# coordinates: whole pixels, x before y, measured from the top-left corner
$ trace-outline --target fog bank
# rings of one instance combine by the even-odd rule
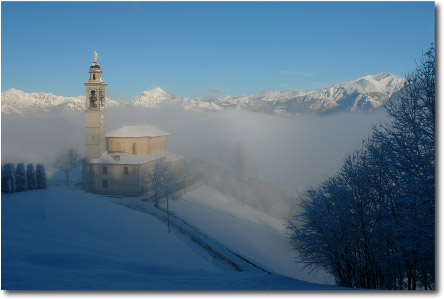
[[[368,113],[350,113],[346,112],[321,116],[309,115],[290,118],[281,118],[273,116],[240,111],[234,111],[218,113],[203,113],[179,110],[171,107],[156,110],[148,109],[130,109],[109,111],[107,125],[109,130],[125,124],[140,124],[149,122],[171,133],[168,143],[169,150],[189,157],[206,160],[217,164],[226,169],[230,169],[233,152],[237,144],[241,144],[246,153],[249,175],[256,176],[265,180],[299,186],[304,186],[319,183],[324,176],[333,175],[342,163],[344,156],[357,148],[371,132],[371,124],[377,124],[386,117],[385,111],[381,110]]]
[[[324,176],[333,175],[338,169],[345,155],[354,150],[371,132],[371,126],[386,118],[384,110],[367,113],[342,113],[320,116],[309,115],[290,118],[284,118],[247,112],[231,111],[205,113],[182,110],[174,107],[164,107],[159,109],[141,108],[118,108],[108,110],[106,114],[106,132],[123,125],[137,125],[149,123],[169,132],[168,150],[185,156],[212,162],[227,170],[231,168],[232,155],[236,145],[240,143],[246,154],[248,174],[264,180],[296,186],[305,186],[319,183]],[[85,152],[85,118],[83,113],[75,112],[18,115],[20,116],[2,116],[2,162],[46,163],[47,168],[51,168],[55,158],[63,149],[73,146],[84,156]]]

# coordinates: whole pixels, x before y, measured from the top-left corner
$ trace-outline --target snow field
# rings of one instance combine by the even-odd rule
[[[15,193],[2,196],[2,289],[39,290],[61,289],[136,290],[165,290],[169,289],[188,290],[247,290],[320,289],[337,289],[330,286],[313,284],[278,275],[271,275],[259,272],[238,272],[231,269],[202,250],[182,236],[179,231],[174,230],[168,235],[166,225],[151,215],[130,209],[114,203],[112,198],[86,193],[71,186],[55,186],[51,183],[49,189]],[[139,198],[128,198],[124,200],[141,202]]]
[[[77,288],[82,288],[84,280],[75,278],[79,272],[104,273],[125,272],[144,268],[149,272],[158,273],[160,268],[169,273],[200,270],[213,271],[221,268],[194,253],[180,238],[166,234],[164,225],[156,219],[116,205],[104,199],[64,187],[55,187],[47,190],[17,193],[2,197],[2,280],[3,288],[33,288],[54,289],[63,288],[70,279]],[[57,273],[63,273],[64,277],[60,277],[48,285],[33,285],[36,269],[42,275],[52,277]]]
[[[206,185],[200,185],[198,188],[186,194],[177,200],[169,200],[169,207],[170,211],[213,238],[231,250],[242,255],[274,273],[291,277],[296,279],[323,284],[327,283],[332,284],[332,279],[324,272],[314,273],[307,269],[302,269],[302,265],[294,262],[295,254],[286,235],[285,223],[283,219],[277,219],[244,204],[235,198],[221,193]],[[162,208],[166,208],[165,198],[161,203]]]

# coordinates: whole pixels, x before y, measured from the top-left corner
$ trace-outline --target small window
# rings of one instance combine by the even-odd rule
[[[134,142],[132,145],[132,153],[135,154],[136,152],[136,145]]]
[[[103,166],[102,170],[102,174],[106,175],[107,173],[107,166]]]
[[[95,74],[93,74],[93,80],[97,79],[95,78]]]
[[[104,188],[108,188],[108,181],[107,180],[103,180],[102,183],[102,187]]]
[[[124,167],[124,174],[127,175],[128,175],[128,167]]]

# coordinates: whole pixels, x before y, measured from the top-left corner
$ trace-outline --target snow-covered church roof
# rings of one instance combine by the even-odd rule
[[[165,136],[170,135],[170,134],[164,131],[153,126],[148,124],[149,125],[131,126],[124,126],[114,130],[106,134],[106,137],[152,137]]]
[[[127,153],[111,153],[105,152],[98,158],[89,160],[91,164],[114,164],[135,165],[139,165],[147,163],[164,157],[167,162],[174,162],[183,158],[183,156],[175,154],[170,153],[166,151],[151,154],[135,155]]]

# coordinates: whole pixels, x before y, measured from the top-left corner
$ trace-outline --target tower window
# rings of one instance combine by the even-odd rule
[[[97,96],[95,90],[91,90],[90,95],[90,107],[95,108],[97,108]]]
[[[136,146],[134,142],[132,145],[132,153],[135,154],[136,152]]]
[[[95,78],[95,74],[93,74],[93,80],[97,79]]]
[[[108,188],[108,181],[107,180],[103,180],[102,183],[102,187],[104,188]]]
[[[124,167],[124,174],[127,175],[128,175],[128,167]]]
[[[103,166],[102,170],[102,174],[105,175],[107,174],[107,166]]]

